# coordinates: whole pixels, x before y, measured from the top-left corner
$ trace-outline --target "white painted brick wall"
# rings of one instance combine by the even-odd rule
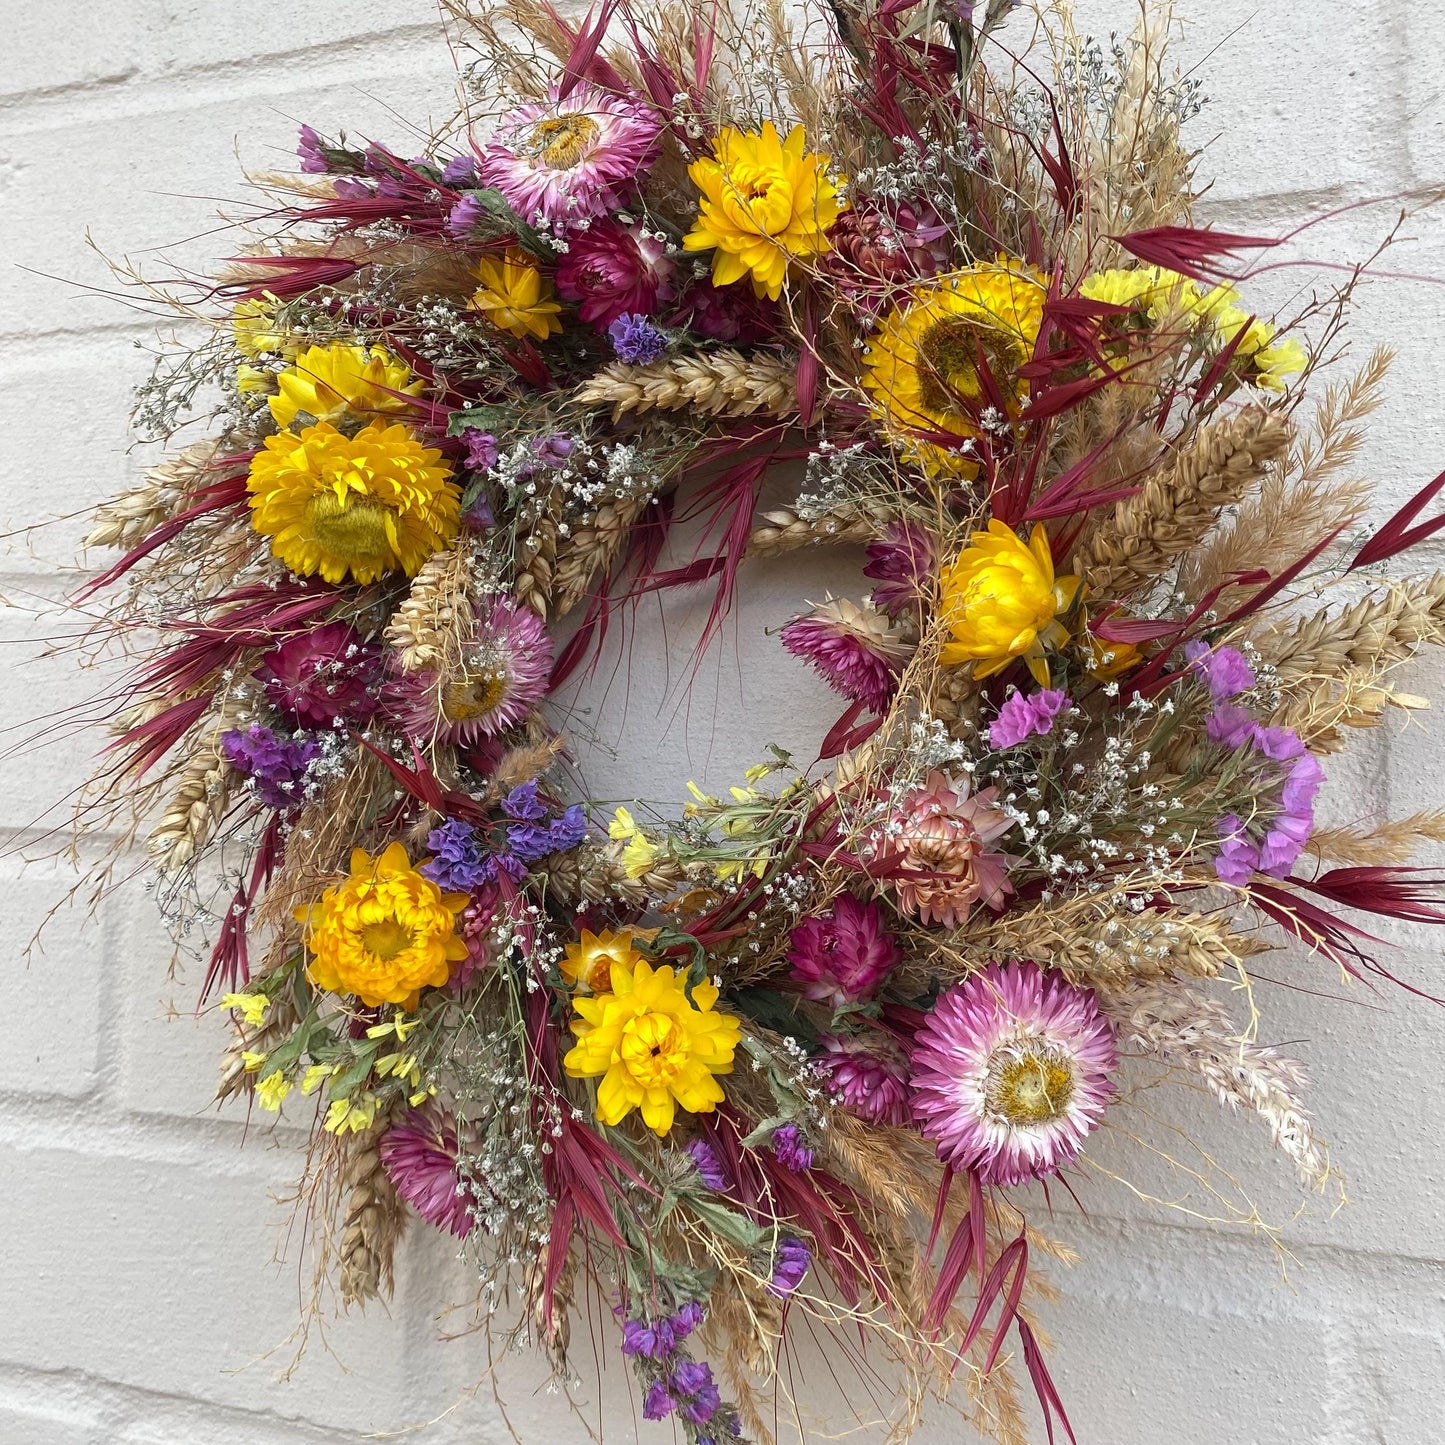
[[[334,1445],[428,1421],[427,1445],[505,1440],[478,1339],[438,1343],[438,1310],[465,1295],[465,1279],[435,1238],[410,1241],[393,1310],[340,1322],[287,1379],[300,1286],[294,1265],[274,1265],[286,1212],[267,1201],[292,1178],[296,1131],[248,1132],[243,1116],[206,1111],[220,1029],[187,1013],[193,982],[167,982],[167,946],[140,890],[60,914],[28,963],[25,944],[69,881],[61,869],[0,864],[0,1445]],[[1313,1103],[1350,1183],[1351,1209],[1294,1216],[1297,1197],[1253,1124],[1221,1119],[1209,1100],[1184,1095],[1150,1105],[1250,1183],[1282,1246],[1137,1201],[1126,1188],[1089,1185],[1086,1218],[1061,1207],[1057,1228],[1084,1253],[1049,1324],[1059,1342],[1056,1375],[1087,1445],[1432,1445],[1441,1438],[1445,1326],[1445,1159],[1438,1120],[1445,1107],[1445,1014],[1395,993],[1353,990],[1345,1002],[1261,985],[1268,1038],[1292,1042],[1316,1075]],[[316,0],[300,5],[236,5],[214,0],[0,0],[0,520],[11,526],[72,512],[119,488],[133,468],[122,423],[129,388],[145,373],[146,318],[64,282],[107,283],[85,234],[116,255],[193,237],[177,254],[199,265],[229,247],[212,225],[215,198],[238,195],[234,151],[262,170],[290,149],[296,120],[399,141],[391,108],[420,122],[448,111],[451,65],[428,0]],[[1253,0],[1181,0],[1188,19],[1181,55],[1200,63],[1212,101],[1194,130],[1210,147],[1211,213],[1232,229],[1277,231],[1336,206],[1445,179],[1445,9],[1424,0],[1319,0],[1271,7]],[[591,757],[598,791],[679,791],[686,776],[730,782],[753,757],[742,733],[805,743],[817,691],[760,631],[798,600],[850,580],[812,560],[756,570],[730,647],[717,656],[689,712],[653,660],[657,630],[589,700],[604,745],[629,728],[629,758]],[[1418,282],[1384,281],[1362,288],[1355,347],[1388,337],[1402,354],[1364,465],[1388,506],[1445,464],[1438,359],[1445,346],[1445,291]],[[1330,809],[1341,818],[1445,803],[1440,735],[1394,726],[1331,767]],[[96,682],[41,654],[67,622],[0,614],[0,726],[8,743],[38,711],[81,703]],[[39,843],[44,808],[76,784],[96,738],[69,727],[46,752],[6,758],[0,771],[0,829]],[[0,569],[0,592],[18,605],[59,598],[75,579],[76,521],[12,541]],[[570,1444],[588,1437],[525,1358],[499,1368],[519,1436]],[[1291,255],[1338,262],[1366,253],[1391,216],[1383,206],[1307,232]],[[1390,268],[1445,277],[1445,222],[1429,213],[1410,222]],[[1141,1161],[1116,1130],[1092,1152],[1144,1191],[1179,1200],[1184,1186]],[[1419,929],[1398,931],[1403,969],[1425,987],[1441,988],[1441,942]],[[637,1434],[622,1370],[608,1362],[602,1419],[613,1440]],[[1133,0],[1089,0],[1082,17],[1096,34],[1129,26]],[[1262,971],[1339,993],[1327,968],[1272,960]],[[1273,272],[1254,294],[1284,300],[1312,279],[1295,269]],[[1437,663],[1412,685],[1445,704]],[[940,1411],[926,1440],[958,1439],[951,1417]]]

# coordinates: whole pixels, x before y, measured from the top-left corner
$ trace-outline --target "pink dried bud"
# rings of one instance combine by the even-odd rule
[[[915,645],[892,620],[870,603],[859,606],[845,599],[830,599],[810,613],[787,624],[780,635],[787,650],[811,663],[830,685],[843,696],[879,714],[885,713],[896,691],[901,670],[915,650]]]
[[[802,921],[791,932],[789,954],[794,978],[802,982],[804,997],[837,1007],[871,998],[901,958],[897,942],[885,927],[882,912],[873,901],[863,902],[848,894],[841,895],[827,913]]]
[[[896,1125],[906,1124],[909,1114],[908,1065],[901,1051],[882,1034],[846,1035],[822,1034],[819,1039],[825,1051],[815,1059],[840,1105],[869,1122]]]

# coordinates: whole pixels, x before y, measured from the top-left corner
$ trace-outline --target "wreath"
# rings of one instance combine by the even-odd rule
[[[1179,138],[1200,97],[1166,65],[1162,16],[1108,53],[1055,16],[1023,60],[1004,41],[1008,0],[944,10],[900,0],[604,7],[576,25],[534,0],[455,15],[471,54],[460,117],[417,156],[301,127],[299,176],[258,178],[270,227],[209,283],[156,285],[205,335],[163,355],[136,412],[144,436],[206,429],[100,511],[88,541],[123,553],[89,588],[134,664],[111,702],[116,736],[81,822],[146,816],[159,900],[181,940],[209,932],[201,1000],[234,1021],[218,1095],[313,1125],[299,1200],[347,1305],[390,1291],[396,1242],[413,1217],[455,1238],[510,1324],[572,1380],[571,1314],[587,1300],[605,1307],[650,1419],[670,1418],[691,1445],[766,1438],[784,1332],[802,1318],[863,1375],[892,1361],[899,1435],[950,1387],[999,1441],[1019,1441],[1025,1375],[1049,1428],[1073,1436],[1037,1332],[1050,1209],[1091,1182],[1090,1140],[1148,1076],[1204,1086],[1266,1133],[1310,1190],[1331,1188],[1331,1162],[1302,1101],[1303,1073],[1230,1006],[1253,985],[1253,955],[1294,939],[1313,957],[1272,971],[1388,976],[1358,913],[1438,921],[1439,880],[1404,865],[1445,823],[1434,813],[1369,827],[1316,824],[1323,761],[1400,705],[1394,670],[1445,632],[1445,575],[1390,581],[1383,565],[1443,524],[1420,519],[1439,481],[1366,537],[1368,494],[1348,473],[1388,358],[1305,391],[1342,353],[1349,284],[1285,321],[1256,313],[1249,263],[1276,242],[1194,224],[1194,157]],[[777,641],[839,695],[816,763],[767,748],[735,788],[668,806],[592,798],[572,767],[559,693],[649,596],[707,588],[706,646],[758,558],[834,545],[866,549],[867,598],[829,598],[785,624]],[[760,486],[786,463],[803,477],[789,507],[759,513]],[[677,554],[681,521],[703,540]]]

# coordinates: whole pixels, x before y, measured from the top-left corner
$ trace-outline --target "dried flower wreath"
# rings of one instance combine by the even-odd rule
[[[166,439],[198,415],[210,430],[101,511],[88,541],[124,552],[88,591],[110,598],[102,633],[139,653],[112,706],[117,737],[83,818],[147,813],[159,895],[178,929],[215,928],[203,992],[235,1019],[219,1094],[315,1121],[305,1198],[347,1303],[390,1289],[395,1243],[412,1214],[452,1236],[566,1380],[573,1305],[589,1296],[613,1313],[649,1419],[671,1417],[691,1445],[769,1437],[767,1391],[790,1316],[895,1361],[899,1437],[951,1386],[998,1441],[1024,1439],[1019,1383],[1027,1374],[1049,1430],[1072,1434],[1037,1338],[1035,1258],[1068,1253],[1036,1228],[1037,1181],[1082,1182],[1090,1134],[1118,1106],[1120,1058],[1143,1055],[1260,1120],[1308,1187],[1325,1189],[1331,1166],[1301,1101],[1302,1074],[1223,1004],[1280,934],[1351,975],[1384,974],[1352,912],[1439,921],[1439,880],[1402,865],[1445,821],[1427,814],[1366,830],[1314,826],[1323,758],[1399,704],[1390,673],[1445,632],[1445,577],[1364,580],[1443,522],[1418,520],[1440,479],[1365,541],[1355,531],[1371,493],[1347,476],[1388,357],[1304,400],[1305,381],[1338,355],[1348,289],[1283,326],[1250,311],[1245,261],[1272,240],[1196,228],[1182,125],[1199,101],[1164,65],[1162,13],[1109,55],[1053,12],[1023,63],[1001,43],[1008,0],[943,9],[902,0],[605,6],[575,24],[541,0],[465,10],[455,21],[475,52],[463,115],[419,157],[301,130],[301,177],[264,179],[276,225],[184,312],[211,324],[203,343],[170,356],[141,394],[140,425]],[[866,547],[871,597],[831,600],[786,625],[780,643],[836,688],[844,705],[811,769],[774,750],[724,799],[697,790],[678,816],[586,800],[549,700],[639,599],[666,589],[712,587],[711,636],[754,558],[834,543]],[[784,461],[807,474],[793,507],[756,516],[760,482]],[[664,566],[663,545],[683,517],[705,538],[685,564]],[[1297,605],[1342,582],[1348,605]]]

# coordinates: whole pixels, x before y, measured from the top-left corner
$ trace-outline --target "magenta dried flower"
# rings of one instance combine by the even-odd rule
[[[569,237],[568,249],[558,262],[555,279],[558,296],[578,305],[579,319],[604,331],[626,313],[642,317],[653,314],[661,303],[672,299],[676,263],[667,255],[664,243],[645,235],[641,227],[624,225],[605,217]]]
[[[908,1065],[901,1051],[881,1034],[839,1035],[824,1033],[818,1039],[824,1051],[814,1060],[838,1103],[859,1117],[870,1122],[898,1126],[907,1123],[909,1115]]]
[[[459,1169],[459,1145],[455,1122],[438,1109],[414,1110],[384,1132],[377,1148],[381,1163],[399,1195],[408,1202],[421,1218],[456,1237],[465,1237],[475,1225],[468,1204],[468,1191]]]
[[[380,674],[380,653],[374,646],[364,642],[354,629],[344,622],[331,622],[289,638],[262,656],[256,672],[269,701],[306,727],[325,728],[365,721],[377,711],[377,685]]]
[[[919,523],[903,521],[891,523],[883,536],[872,541],[866,547],[867,562],[863,575],[880,582],[871,595],[873,604],[894,617],[912,614],[932,600],[936,567],[936,550],[933,535]]]
[[[940,1158],[957,1169],[974,1169],[985,1184],[1011,1185],[1052,1173],[1077,1157],[1087,1135],[1096,1128],[1113,1093],[1111,1078],[1118,1057],[1112,1031],[1093,993],[1031,962],[991,966],[941,995],[915,1037],[912,1061],[913,1114],[922,1133],[936,1142]]]
[[[885,713],[897,689],[899,675],[916,647],[887,615],[867,602],[861,607],[845,599],[830,599],[810,614],[793,620],[782,629],[781,638],[786,649],[811,664],[839,694],[877,714]]]
[[[886,927],[881,909],[872,901],[863,902],[847,893],[840,895],[826,913],[803,920],[791,931],[788,955],[793,977],[803,983],[803,996],[838,1007],[872,998],[901,958],[899,946]]]

